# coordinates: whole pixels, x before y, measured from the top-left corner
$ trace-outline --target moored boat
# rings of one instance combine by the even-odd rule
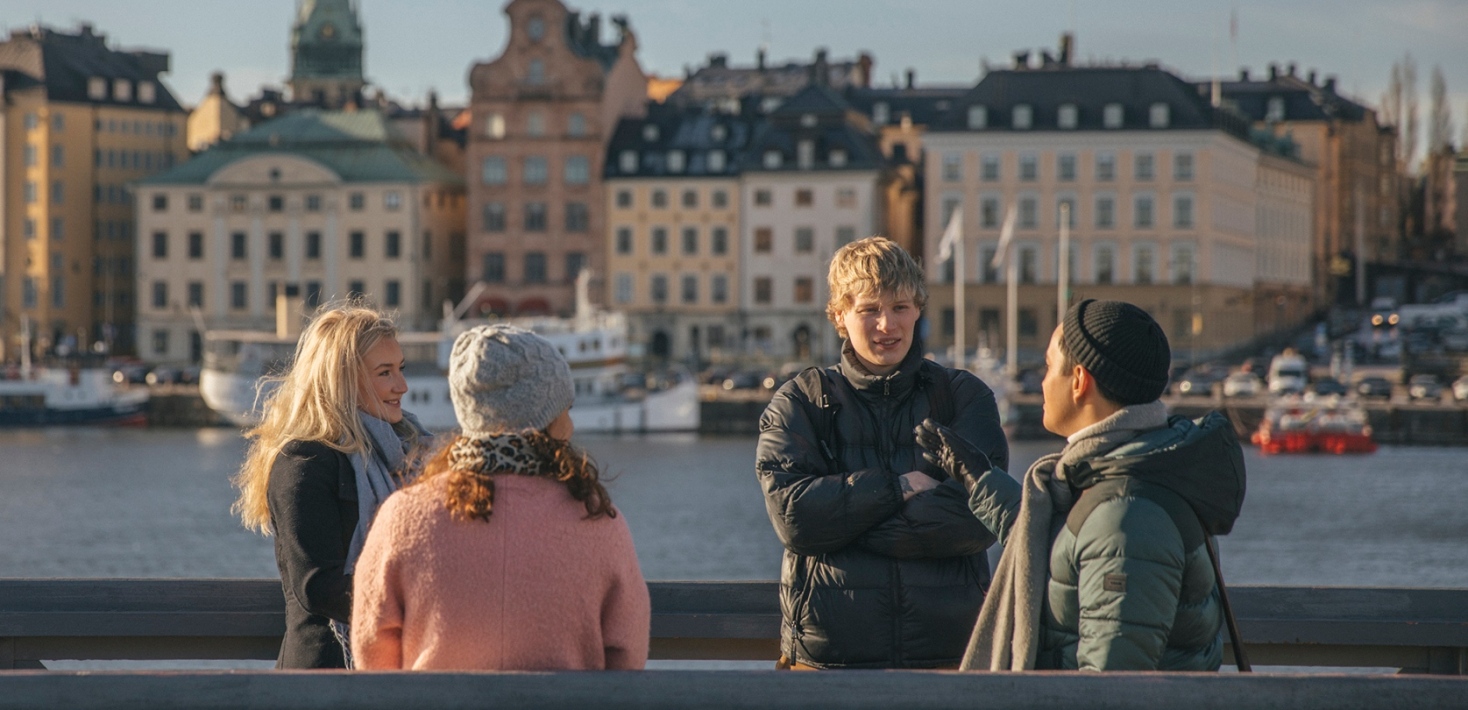
[[[138,388],[130,389],[116,384],[109,369],[72,367],[25,369],[17,377],[0,380],[0,427],[25,427],[67,425],[140,425],[146,423],[146,408],[149,396],[146,390]]]
[[[1377,448],[1364,410],[1356,401],[1333,396],[1315,399],[1294,396],[1277,400],[1267,408],[1258,430],[1250,438],[1264,454],[1299,453],[1364,454],[1376,452]]]

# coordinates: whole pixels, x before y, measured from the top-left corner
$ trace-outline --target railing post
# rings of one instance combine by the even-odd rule
[[[15,668],[15,663],[14,652],[15,644],[14,639],[8,638],[0,638],[0,670],[9,670]]]

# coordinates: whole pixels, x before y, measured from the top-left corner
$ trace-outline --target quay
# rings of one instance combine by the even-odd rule
[[[285,624],[279,580],[0,579],[0,670],[0,693],[0,709],[43,705],[78,708],[433,707],[772,707],[920,708],[982,705],[988,708],[1053,707],[1327,708],[1468,707],[1468,589],[1358,588],[1242,586],[1230,590],[1254,666],[1291,667],[1296,672],[1243,674],[1078,673],[970,674],[935,671],[852,671],[808,674],[759,671],[660,671],[640,673],[482,673],[440,674],[232,671],[44,671],[45,660],[274,659]],[[652,582],[652,659],[774,661],[780,618],[775,582]],[[1301,674],[1299,667],[1387,669],[1377,675]]]

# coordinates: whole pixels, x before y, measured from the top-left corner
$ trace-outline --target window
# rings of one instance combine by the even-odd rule
[[[847,153],[844,149],[834,148],[828,152],[828,162],[831,167],[836,168],[841,168],[846,166],[847,162]]]
[[[685,208],[697,208],[698,204],[698,193],[694,190],[684,190],[681,195],[681,205]]]
[[[1001,170],[1000,156],[996,154],[986,154],[981,157],[981,179],[986,182],[992,182],[1000,180]]]
[[[631,303],[633,299],[633,278],[632,274],[626,273],[618,273],[615,278],[615,299],[619,304],[626,304]]]
[[[651,203],[654,208],[662,209],[667,207],[668,201],[666,190],[656,189],[651,192]]]
[[[768,304],[772,302],[772,281],[770,277],[764,276],[760,277],[756,277],[753,282],[754,290],[754,302],[758,304]]]
[[[106,99],[107,93],[107,82],[105,78],[99,77],[90,77],[88,80],[88,98],[95,101],[101,101]]]
[[[1077,128],[1078,122],[1078,110],[1076,104],[1062,104],[1059,108],[1057,114],[1057,124],[1060,129],[1073,129]]]
[[[1179,152],[1174,155],[1173,162],[1173,176],[1176,181],[1184,182],[1191,181],[1194,176],[1194,168],[1193,153]]]
[[[284,253],[284,235],[280,232],[272,232],[268,234],[268,254],[270,259],[275,260],[279,260],[283,259]]]
[[[839,208],[853,208],[857,206],[856,190],[852,188],[838,188],[836,192],[836,206]]]
[[[235,260],[243,260],[247,258],[247,235],[243,232],[233,232],[231,235],[231,257]]]
[[[1151,228],[1154,224],[1154,202],[1151,196],[1144,195],[1135,197],[1134,204],[1134,226],[1138,228]]]
[[[682,253],[686,256],[693,256],[698,254],[698,231],[696,227],[684,227],[681,232],[682,240]]]
[[[660,134],[658,126],[654,124],[647,124],[643,126],[642,135],[644,142],[652,143],[658,141]]]
[[[969,129],[974,130],[979,130],[987,128],[988,119],[986,106],[981,105],[974,105],[969,107],[967,115],[967,124]]]
[[[585,232],[589,230],[589,208],[587,204],[582,202],[568,202],[566,206],[565,221],[565,231],[570,232]]]
[[[505,205],[499,202],[489,202],[484,205],[483,212],[483,226],[485,231],[493,233],[504,232],[507,226],[507,215]]]
[[[53,167],[63,167],[64,163],[64,146],[60,144],[52,145],[51,163]],[[60,116],[58,113],[57,117],[59,120]]]
[[[980,278],[983,283],[990,284],[998,283],[999,279],[999,270],[994,263],[997,253],[997,246],[993,245],[981,246],[980,253]]]
[[[619,190],[615,193],[616,205],[619,208],[630,208],[632,205],[632,191],[623,189],[625,190]]]
[[[956,194],[950,194],[944,196],[941,209],[941,217],[940,224],[945,227],[951,222],[954,212],[962,208],[962,198]]]
[[[800,207],[809,207],[813,206],[814,199],[813,190],[805,188],[795,190],[794,199],[795,206]]]
[[[397,231],[388,231],[385,235],[385,248],[384,253],[386,259],[396,259],[400,258],[401,252],[401,234]]]
[[[957,182],[962,180],[962,154],[955,152],[948,152],[943,155],[942,164],[942,179],[947,182]]]
[[[23,228],[22,230],[23,236],[27,239],[35,239],[37,230],[35,219],[27,218],[22,221]]]
[[[349,194],[349,209],[352,211],[361,211],[365,209],[365,194],[360,192],[354,192]]]
[[[365,233],[362,231],[353,231],[349,233],[349,257],[355,259],[360,259],[364,258],[366,249],[365,246]]]
[[[1036,155],[1032,154],[1022,154],[1019,158],[1019,179],[1022,181],[1034,181],[1038,179],[1038,161]]]
[[[364,280],[350,280],[347,285],[349,298],[360,298],[364,296],[366,292]]]
[[[187,283],[187,305],[190,307],[203,307],[204,303],[204,284],[199,281],[191,281]]]
[[[1188,285],[1193,283],[1195,270],[1195,256],[1192,244],[1173,244],[1172,249],[1171,267],[1172,275],[1172,283],[1179,285]]]
[[[772,228],[766,227],[761,227],[754,230],[754,242],[753,247],[755,253],[771,253],[773,248],[773,232]]]
[[[616,252],[620,255],[628,255],[632,254],[633,248],[633,236],[631,228],[625,227],[619,227],[615,233],[615,244]]]
[[[772,206],[772,192],[767,189],[759,189],[754,191],[753,200],[755,206]]]
[[[483,255],[481,277],[486,283],[499,284],[505,282],[505,260],[503,252],[488,252]]]
[[[890,106],[885,102],[875,102],[872,108],[872,122],[877,125],[884,125],[888,123],[890,119]]]
[[[539,16],[533,16],[528,19],[526,27],[527,34],[532,41],[537,42],[544,38],[545,30],[544,19]]]
[[[547,183],[548,179],[548,163],[545,157],[533,156],[525,158],[523,178],[526,185],[543,185]]]
[[[526,134],[531,137],[542,137],[545,133],[545,122],[543,113],[539,111],[530,111],[526,117]]]
[[[797,163],[800,169],[805,170],[811,169],[814,165],[815,149],[814,141],[806,139],[800,140],[797,144]]]
[[[1167,128],[1169,125],[1169,120],[1170,116],[1169,107],[1166,103],[1153,103],[1149,109],[1149,126],[1152,128]]]
[[[1038,333],[1038,318],[1035,309],[1031,308],[1022,308],[1018,310],[1018,321],[1017,326],[1018,334],[1023,337],[1035,337]]]
[[[1032,245],[1019,246],[1018,259],[1019,282],[1023,284],[1033,284],[1037,282],[1038,248]]]
[[[504,116],[498,113],[493,113],[488,116],[486,120],[485,127],[486,135],[491,139],[499,140],[504,138],[506,130],[506,124]]]
[[[317,260],[321,258],[321,233],[318,231],[309,231],[305,233],[305,258],[309,260]]]
[[[1034,229],[1038,227],[1038,214],[1037,201],[1035,197],[1021,197],[1019,200],[1019,216],[1018,214],[1019,227],[1027,229]]]
[[[113,97],[115,101],[122,102],[130,101],[132,97],[132,85],[130,81],[126,79],[115,79],[113,83]],[[126,122],[123,127],[126,128]]]
[[[1118,129],[1122,127],[1124,122],[1124,110],[1122,105],[1118,103],[1107,104],[1103,108],[1103,126],[1108,129]]]
[[[51,227],[50,238],[52,242],[62,241],[64,238],[64,220],[60,217],[53,217],[51,220]]]
[[[666,164],[667,170],[672,173],[680,173],[684,171],[686,158],[685,153],[681,150],[672,150],[667,153]]]
[[[783,156],[781,152],[776,150],[771,150],[764,153],[762,161],[763,167],[768,170],[776,170],[782,168]]]
[[[695,304],[698,300],[698,276],[690,274],[685,274],[681,280],[681,299],[683,304]]]
[[[814,283],[812,278],[808,276],[800,276],[795,278],[794,283],[794,302],[801,304],[807,304],[813,302],[814,298]]]
[[[586,256],[583,252],[573,251],[565,254],[565,280],[569,283],[574,282],[585,267],[586,263]]]
[[[1095,200],[1095,227],[1099,229],[1112,229],[1115,225],[1115,198],[1111,196],[1097,196]]]
[[[709,172],[714,173],[722,172],[727,168],[726,156],[723,150],[711,150],[707,156],[707,168]]]
[[[814,229],[811,227],[796,227],[794,234],[794,247],[796,253],[805,254],[813,253],[814,249]]]
[[[395,191],[386,191],[383,196],[384,202],[384,208],[388,211],[396,211],[401,208],[402,200],[401,192]]]
[[[202,232],[190,232],[187,237],[188,241],[188,258],[192,260],[199,260],[203,258],[204,254],[204,241]]]
[[[401,304],[401,288],[399,280],[387,280],[384,285],[384,306],[391,308],[399,307]]]
[[[151,82],[143,82],[138,85],[138,98],[141,103],[146,104],[153,104],[156,100],[156,85]]]
[[[836,249],[855,241],[856,229],[851,226],[838,226],[835,233]]]
[[[231,283],[231,296],[230,305],[233,310],[243,310],[248,308],[248,282],[236,281]]]
[[[589,161],[587,156],[570,156],[566,159],[565,168],[565,182],[570,185],[584,185],[588,183],[590,174]]]
[[[545,68],[544,61],[540,59],[531,59],[528,64],[528,69],[526,79],[527,83],[534,85],[539,85],[545,83]]]
[[[152,254],[154,259],[165,259],[168,255],[168,238],[166,232],[154,232],[152,236]]]
[[[1134,248],[1134,267],[1133,280],[1135,284],[1144,285],[1152,284],[1154,279],[1154,261],[1155,257],[1153,247],[1149,245],[1139,245]]]
[[[651,252],[656,255],[666,254],[668,247],[667,228],[659,227],[654,227],[651,232]]]
[[[722,304],[727,302],[728,298],[728,280],[726,274],[714,274],[711,279],[711,286],[710,291],[711,301],[716,304]]]
[[[524,215],[524,230],[532,232],[541,232],[547,230],[547,205],[543,202],[530,202],[525,204]]]
[[[712,207],[720,209],[728,208],[728,193],[723,190],[714,190],[711,195],[711,199]]]
[[[165,281],[154,281],[152,285],[152,307],[155,309],[166,309],[168,305],[168,283]]]
[[[51,199],[52,203],[62,203],[64,200],[64,183],[60,181],[56,181],[52,182]]]
[[[1067,153],[1059,155],[1057,161],[1058,180],[1065,182],[1071,182],[1076,180],[1076,155]]]
[[[322,293],[321,283],[318,281],[307,281],[305,287],[304,303],[306,308],[313,309],[320,305]]]
[[[1108,153],[1098,153],[1096,156],[1096,180],[1102,182],[1108,182],[1115,180],[1115,158],[1114,154]]]
[[[1283,97],[1275,96],[1268,99],[1266,105],[1266,110],[1265,121],[1269,123],[1276,123],[1285,119],[1285,103]]]
[[[980,199],[980,228],[993,229],[1000,227],[1000,199],[995,196],[986,196]]]
[[[485,185],[490,186],[497,186],[506,184],[508,179],[507,172],[507,167],[505,159],[501,157],[486,157],[482,164],[482,180]]]
[[[715,255],[726,255],[728,250],[728,230],[724,227],[715,227],[711,229],[710,248],[711,253]]]
[[[1115,252],[1113,247],[1109,245],[1096,245],[1095,250],[1095,284],[1108,285],[1114,283],[1115,257]]]
[[[1175,195],[1173,201],[1173,226],[1182,229],[1188,229],[1194,227],[1193,208],[1193,199],[1191,195]]]
[[[1135,155],[1134,170],[1134,176],[1137,181],[1150,181],[1154,179],[1155,169],[1154,156],[1150,153],[1139,153]]]
[[[650,295],[651,299],[654,303],[661,304],[666,303],[668,299],[668,286],[667,277],[662,274],[653,274],[650,280]]]
[[[37,307],[39,289],[36,282],[35,278],[27,276],[22,282],[22,300],[24,308],[33,308]]]
[[[586,122],[584,115],[580,113],[573,113],[568,116],[567,129],[567,133],[569,137],[577,138],[584,137],[587,131]]]
[[[1033,110],[1031,106],[1027,104],[1017,104],[1012,111],[1012,128],[1019,130],[1027,130],[1032,127]]]
[[[548,282],[546,253],[535,251],[525,253],[524,266],[524,281],[528,284],[543,284]]]
[[[637,155],[636,151],[629,150],[625,150],[620,153],[619,160],[619,168],[622,173],[627,174],[635,173],[638,165]]]

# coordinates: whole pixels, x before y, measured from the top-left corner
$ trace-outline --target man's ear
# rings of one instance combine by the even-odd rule
[[[1081,365],[1074,365],[1071,388],[1072,400],[1079,406],[1091,393],[1095,392],[1095,381],[1093,375]]]

